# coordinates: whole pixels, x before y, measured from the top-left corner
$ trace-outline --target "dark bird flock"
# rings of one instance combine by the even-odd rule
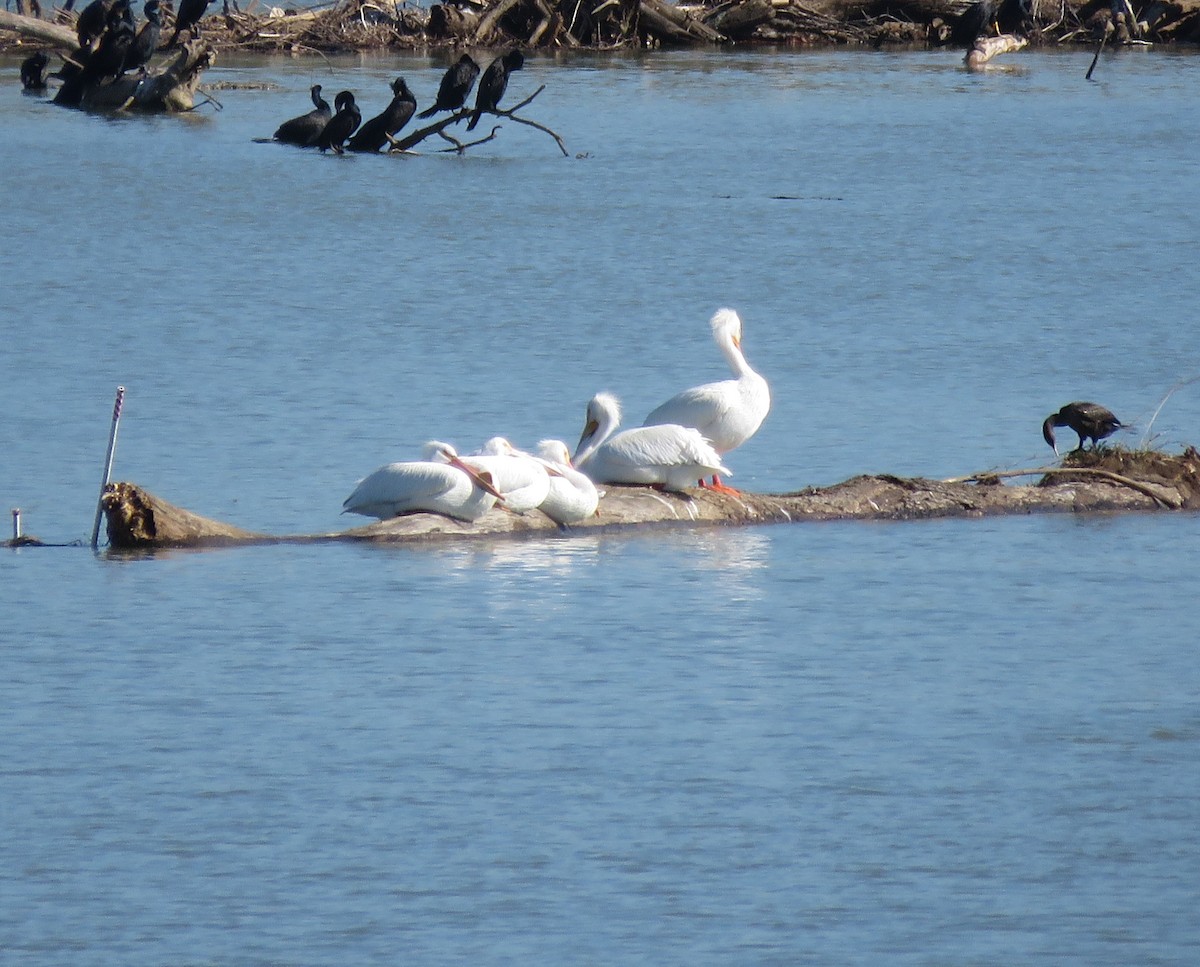
[[[477,91],[474,109],[468,110],[465,105],[480,71],[478,64],[466,53],[443,74],[434,103],[424,111],[417,113],[417,100],[403,78],[397,77],[391,84],[393,98],[384,110],[364,123],[352,91],[342,91],[336,97],[333,112],[321,96],[321,86],[315,85],[310,92],[315,109],[281,123],[272,140],[302,147],[315,147],[340,154],[347,150],[357,152],[377,152],[394,142],[394,137],[414,116],[423,120],[445,111],[454,112],[453,124],[470,115],[467,131],[474,129],[483,113],[497,113],[511,72],[523,68],[524,58],[520,51],[512,50],[494,60],[484,72]]]
[[[109,84],[127,73],[144,71],[159,48],[162,32],[162,13],[160,0],[147,0],[143,7],[144,23],[138,29],[129,0],[93,0],[80,11],[76,21],[76,37],[79,47],[68,56],[57,73],[45,75],[46,54],[35,54],[22,64],[22,81],[27,90],[44,89],[46,77],[55,77],[63,82],[53,101],[63,106],[78,107],[89,86]],[[195,21],[184,20],[190,0],[184,0],[175,22],[176,38],[181,29],[195,29]],[[203,13],[203,4],[195,17]]]

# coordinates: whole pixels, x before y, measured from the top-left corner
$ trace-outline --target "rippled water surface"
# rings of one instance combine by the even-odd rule
[[[70,547],[0,552],[0,946],[5,964],[743,963],[1188,965],[1200,947],[1200,783],[1196,517],[1146,516],[804,526],[595,536],[420,549],[300,546],[125,557]],[[513,101],[546,86],[524,113],[563,135],[569,158],[543,133],[510,123],[468,156],[331,157],[253,141],[305,108],[309,84],[352,89],[373,114],[400,73],[426,105],[446,62],[424,57],[223,60],[208,76],[236,85],[189,118],[106,118],[62,111],[19,91],[16,59],[0,60],[0,280],[0,495],[43,540],[64,543],[89,537],[114,386],[129,388],[114,473],[206,515],[281,534],[340,529],[340,504],[359,476],[437,436],[470,447],[489,436],[577,438],[587,397],[610,388],[636,420],[673,391],[723,372],[706,321],[720,304],[743,314],[748,357],[771,381],[775,406],[759,435],[729,458],[741,487],[781,492],[872,471],[937,476],[1044,464],[1040,420],[1068,399],[1095,398],[1138,426],[1119,442],[1177,448],[1198,438],[1200,385],[1170,388],[1200,373],[1192,279],[1200,232],[1194,204],[1196,58],[1145,51],[1104,57],[1089,85],[1087,52],[1019,54],[983,75],[963,73],[956,53],[669,53],[555,60],[534,54],[509,88]]]

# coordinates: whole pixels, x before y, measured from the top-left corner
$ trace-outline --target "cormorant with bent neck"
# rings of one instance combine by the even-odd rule
[[[338,154],[344,153],[344,143],[358,127],[361,122],[361,113],[355,102],[354,95],[349,91],[342,91],[335,98],[336,113],[325,126],[317,141],[317,147],[323,152],[329,148]]]
[[[483,112],[494,112],[505,92],[510,73],[523,67],[524,56],[517,50],[512,50],[492,62],[485,71],[478,87],[475,108],[467,127],[467,131],[474,130]]]
[[[391,85],[394,96],[392,100],[382,113],[365,122],[351,138],[347,146],[349,150],[359,152],[378,152],[412,117],[416,108],[416,100],[403,78],[397,77]]]
[[[1082,450],[1089,437],[1095,445],[1126,425],[1120,422],[1110,410],[1096,403],[1084,401],[1075,401],[1064,406],[1057,412],[1048,416],[1043,425],[1043,436],[1047,443],[1058,453],[1054,431],[1055,427],[1069,427],[1079,435],[1079,444],[1076,450]]]
[[[429,108],[417,115],[418,118],[428,118],[440,111],[456,111],[462,108],[480,71],[478,64],[467,54],[463,54],[456,63],[448,69],[441,80],[435,103]]]
[[[314,109],[303,115],[289,119],[281,124],[274,134],[274,140],[303,147],[315,146],[323,130],[333,115],[330,105],[321,96],[322,86],[318,84],[311,87],[310,94]]]

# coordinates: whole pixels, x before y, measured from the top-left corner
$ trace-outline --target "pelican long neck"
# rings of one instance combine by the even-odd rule
[[[619,424],[619,416],[606,407],[591,407],[588,412],[588,421],[572,459],[573,464],[577,467],[585,463],[595,452],[614,432]]]
[[[735,324],[720,327],[715,333],[715,339],[731,370],[737,378],[741,378],[750,375],[757,375],[745,358],[740,348],[740,325]]]

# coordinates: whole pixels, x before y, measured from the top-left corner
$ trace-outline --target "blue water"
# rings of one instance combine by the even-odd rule
[[[597,536],[414,549],[317,545],[129,556],[66,547],[0,553],[0,946],[5,964],[739,963],[1191,965],[1200,946],[1200,827],[1197,519],[1189,514],[801,526]],[[206,515],[284,534],[338,529],[340,503],[360,475],[436,436],[469,447],[500,431],[520,443],[578,435],[586,399],[601,387],[620,393],[634,419],[680,387],[722,374],[706,320],[723,303],[743,314],[748,357],[772,382],[775,408],[758,436],[729,459],[743,488],[780,492],[873,470],[934,476],[1044,464],[1040,420],[1070,398],[1096,398],[1139,426],[1120,442],[1176,448],[1197,441],[1200,384],[1168,390],[1200,372],[1190,286],[1200,228],[1192,197],[1196,131],[1181,121],[1200,61],[1152,52],[1106,56],[1087,85],[1085,52],[1019,55],[982,76],[962,73],[955,53],[733,53],[529,60],[513,95],[547,87],[525,112],[565,137],[569,159],[543,134],[511,124],[468,156],[335,158],[252,142],[304,108],[309,83],[352,87],[372,109],[401,72],[425,104],[445,62],[421,57],[222,61],[210,78],[273,87],[215,91],[223,106],[189,118],[103,119],[59,110],[18,92],[15,59],[0,64],[0,280],[0,498],[23,509],[26,530],[56,543],[88,538],[115,385],[129,388],[114,473]]]

